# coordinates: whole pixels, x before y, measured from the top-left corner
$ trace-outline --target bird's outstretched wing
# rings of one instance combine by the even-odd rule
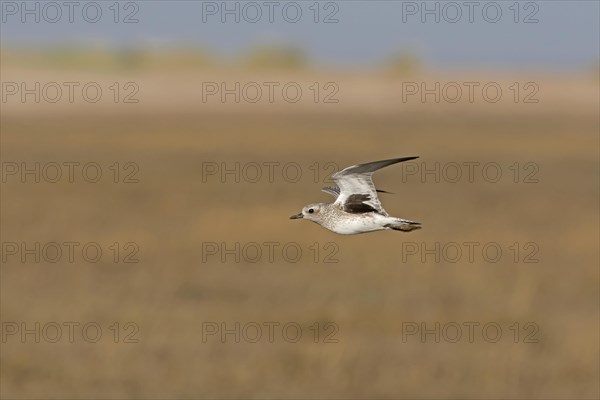
[[[335,198],[337,199],[340,193],[340,188],[336,186],[332,186],[334,187],[325,187],[320,190],[331,195]]]
[[[378,161],[351,166],[333,175],[332,178],[336,183],[339,188],[324,188],[323,191],[331,194],[338,193],[335,203],[346,212],[351,213],[357,213],[376,212],[383,215],[388,215],[381,205],[377,195],[377,191],[374,186],[372,179],[372,174],[376,171],[387,166],[397,163],[412,160],[419,157],[404,157],[394,159]]]

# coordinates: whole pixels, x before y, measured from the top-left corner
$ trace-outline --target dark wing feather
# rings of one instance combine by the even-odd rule
[[[350,195],[343,205],[344,212],[353,213],[380,212],[378,210],[368,203],[370,199],[370,196],[365,194],[353,194],[355,195]]]

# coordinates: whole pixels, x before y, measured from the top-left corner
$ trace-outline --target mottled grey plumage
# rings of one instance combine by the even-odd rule
[[[384,210],[377,196],[377,192],[386,192],[375,189],[372,179],[372,174],[380,169],[393,164],[418,158],[419,157],[405,157],[379,161],[351,166],[331,176],[338,186],[322,188],[322,191],[332,195],[336,199],[334,203],[322,203],[314,204],[304,207],[301,213],[293,215],[289,218],[294,219],[302,218],[310,220],[336,233],[343,234],[355,234],[387,229],[410,231],[420,228],[420,223],[391,216]]]

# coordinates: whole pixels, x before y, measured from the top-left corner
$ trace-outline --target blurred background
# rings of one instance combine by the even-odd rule
[[[156,1],[70,2],[1,1],[0,59],[1,103],[1,311],[0,394],[2,398],[561,398],[599,398],[599,374],[599,4],[586,1],[437,2],[369,1],[251,2]],[[320,191],[334,171],[360,162],[414,155],[421,159],[377,172],[375,184],[392,193],[379,196],[389,214],[422,222],[423,229],[409,233],[389,231],[342,237],[308,222],[288,219],[305,205],[332,199]]]

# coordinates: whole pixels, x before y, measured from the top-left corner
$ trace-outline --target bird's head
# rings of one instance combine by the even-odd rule
[[[320,220],[322,216],[322,212],[324,209],[324,204],[320,203],[316,203],[318,204],[313,204],[305,206],[300,213],[290,216],[290,219],[307,219],[315,222]]]

